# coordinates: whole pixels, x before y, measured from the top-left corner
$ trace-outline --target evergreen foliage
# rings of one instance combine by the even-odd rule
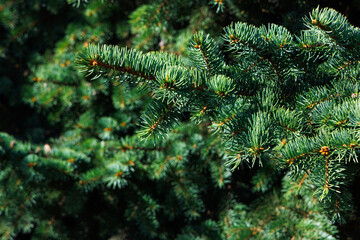
[[[258,5],[251,1],[109,1],[100,0],[12,1],[0,1],[0,28],[5,31],[0,43],[0,110],[4,117],[0,122],[0,235],[2,239],[298,239],[335,239],[345,234],[338,227],[357,213],[358,204],[351,184],[358,171],[360,107],[358,93],[359,30],[348,23],[345,17],[331,9],[315,9],[304,19],[306,30],[300,32],[300,22],[294,19],[318,3],[260,1]],[[283,13],[282,26],[273,24],[259,27],[245,23],[229,23],[235,19],[259,25],[269,19],[279,19],[278,11]],[[87,79],[77,68],[74,61],[88,74]],[[293,5],[303,7],[298,11],[289,11]]]
[[[224,58],[215,41],[208,35],[200,33],[194,35],[189,50],[192,62],[189,66],[173,59],[155,54],[146,54],[132,50],[106,45],[100,46],[92,45],[79,55],[78,62],[84,71],[88,72],[94,79],[105,76],[118,82],[123,76],[132,83],[144,82],[154,98],[153,103],[143,114],[142,129],[139,135],[144,137],[164,135],[171,130],[180,113],[193,112],[193,118],[204,118],[204,122],[210,121],[215,129],[221,136],[226,149],[226,156],[233,165],[234,170],[241,162],[246,161],[253,165],[258,161],[260,165],[270,161],[277,166],[288,170],[291,175],[307,174],[312,180],[314,194],[331,214],[333,219],[340,219],[342,211],[348,211],[350,197],[346,187],[358,170],[359,126],[358,95],[359,29],[349,24],[346,18],[334,10],[315,8],[304,21],[307,29],[302,31],[300,36],[292,35],[286,28],[273,24],[257,27],[244,23],[236,23],[226,27],[223,37],[228,51],[232,53],[232,60],[230,64],[224,63]]]

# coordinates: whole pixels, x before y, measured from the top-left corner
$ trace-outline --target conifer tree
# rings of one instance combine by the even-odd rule
[[[214,39],[201,32],[194,35],[190,44],[190,53],[191,63],[187,64],[177,57],[161,53],[143,53],[135,50],[106,45],[101,46],[91,45],[78,57],[78,62],[84,70],[95,79],[106,75],[112,82],[129,82],[133,84],[140,83],[152,92],[153,100],[142,116],[142,129],[138,134],[145,140],[151,137],[157,138],[166,135],[180,119],[179,115],[190,111],[195,122],[212,122],[211,127],[222,137],[226,157],[235,170],[242,162],[247,162],[251,165],[269,163],[286,170],[293,176],[301,176],[310,178],[313,185],[313,194],[321,203],[333,220],[341,220],[342,214],[348,211],[351,205],[351,197],[347,186],[358,171],[359,121],[358,81],[359,29],[351,25],[344,16],[332,9],[326,8],[316,8],[303,20],[307,30],[301,31],[300,35],[293,35],[284,27],[273,24],[258,27],[240,22],[232,24],[224,29],[223,38],[226,42],[227,50],[232,53],[231,61],[227,62]]]
[[[310,24],[309,29],[297,37],[279,26],[255,28],[244,23],[229,26],[221,36],[221,25],[234,18],[259,24],[263,20],[254,19],[252,1],[152,1],[144,5],[144,1],[129,2],[97,1],[68,1],[73,7],[60,0],[45,4],[35,1],[5,1],[1,9],[1,27],[6,30],[0,46],[2,69],[0,96],[6,103],[0,107],[6,112],[6,119],[0,121],[0,180],[3,188],[0,192],[0,234],[3,239],[212,239],[277,239],[305,238],[310,239],[339,238],[338,230],[331,220],[347,219],[356,206],[351,201],[351,191],[344,195],[358,167],[354,161],[358,155],[357,112],[357,93],[356,62],[351,62],[335,73],[336,64],[347,59],[356,59],[356,49],[341,48],[348,40],[334,44],[334,38]],[[87,48],[78,59],[80,65],[97,79],[84,78],[74,65],[75,52]],[[262,2],[257,8],[273,13],[285,6]],[[352,28],[338,13],[327,9],[325,15],[330,15]],[[357,27],[336,36],[356,40],[351,34],[356,34]],[[122,47],[131,43],[137,49],[163,51],[146,53]],[[236,54],[223,54],[225,46]],[[65,12],[67,17],[60,20],[56,14]],[[183,15],[186,9],[193,9],[191,15]],[[323,190],[327,180],[329,185],[328,193]],[[335,25],[336,33],[345,26]],[[338,126],[334,121],[341,121],[350,118]],[[103,45],[120,43],[120,47]],[[278,74],[272,64],[278,64]],[[137,133],[146,140],[140,142]],[[287,17],[293,14],[282,10]],[[256,49],[241,44],[252,44]],[[324,16],[315,19],[327,20]]]

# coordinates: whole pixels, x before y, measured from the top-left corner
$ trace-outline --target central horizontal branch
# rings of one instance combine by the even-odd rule
[[[154,81],[157,79],[152,75],[147,75],[137,71],[129,67],[113,66],[109,64],[105,63],[98,59],[91,59],[90,61],[90,65],[93,66],[97,66],[113,70],[119,71],[121,72],[130,74],[134,76],[143,78],[149,80]]]

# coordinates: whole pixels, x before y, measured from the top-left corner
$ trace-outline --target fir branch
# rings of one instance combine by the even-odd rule
[[[354,64],[360,64],[360,61],[358,60],[353,60],[345,62],[342,66],[338,67],[337,70],[338,71],[344,70],[345,68],[349,67]]]
[[[308,109],[312,109],[314,108],[321,103],[325,102],[326,101],[332,100],[333,96],[334,95],[330,95],[330,96],[318,101],[312,103],[308,105],[307,106]]]
[[[159,176],[160,172],[162,171],[169,160],[172,160],[176,158],[174,157],[166,157],[164,162],[160,165],[159,169],[156,171],[155,176]]]
[[[264,57],[260,57],[260,59],[251,65],[251,66],[244,70],[244,73],[246,73],[253,69],[254,67],[265,59]]]
[[[85,185],[92,182],[99,180],[104,177],[102,176],[96,176],[98,177],[94,177],[90,179],[85,181],[79,180],[79,184],[81,185]]]
[[[298,185],[299,187],[300,188],[304,182],[308,175],[308,173],[306,172],[301,180]]]
[[[330,189],[329,182],[329,176],[330,178],[329,171],[329,160],[328,156],[325,156],[325,168],[326,178],[324,187],[325,191],[328,191]]]
[[[85,71],[92,73],[95,71],[99,73],[95,78],[102,75],[106,72],[116,71],[122,74],[128,74],[133,76],[137,78],[141,78],[148,81],[158,84],[158,80],[154,73],[151,73],[154,69],[148,69],[136,70],[129,66],[120,66],[125,63],[121,60],[117,59],[113,61],[107,60],[107,62],[102,60],[99,54],[99,47],[91,45],[90,49],[83,53],[78,56],[77,62],[83,69]],[[199,79],[200,83],[196,84],[196,77],[200,77],[201,75],[198,76],[194,69],[184,67],[188,73],[192,78],[195,77],[195,82],[188,85],[183,89],[178,89],[173,85],[174,90],[180,90],[182,93],[190,90],[195,90],[201,92],[205,92],[208,88],[205,83],[203,79]],[[126,49],[120,49],[115,47],[115,49],[111,46],[103,46],[103,51],[111,51],[118,52],[125,56],[125,54],[133,55],[142,60],[144,64],[147,62],[153,64],[154,60],[152,56],[144,55],[140,52],[133,52]],[[252,96],[256,93],[251,93],[247,91],[236,91],[232,94],[239,96]],[[170,62],[160,62],[159,64],[155,64],[154,67],[157,65],[158,68],[167,69],[166,67],[170,65]],[[222,63],[221,58],[220,60],[214,59],[212,64]],[[110,64],[109,62],[116,62],[120,64]],[[96,55],[96,57],[89,57],[89,55]],[[111,57],[114,58],[114,52]],[[209,60],[207,64],[210,64]]]
[[[231,116],[222,121],[220,121],[217,123],[215,123],[219,126],[222,126],[228,122],[234,120],[236,118],[236,114],[233,113]]]
[[[286,159],[286,162],[291,165],[296,161],[294,160],[298,160],[305,157],[308,157],[314,154],[315,152],[316,154],[316,150],[314,150],[309,152],[298,154],[300,155],[293,156],[292,158]]]
[[[226,65],[221,52],[218,45],[213,38],[210,37],[210,35],[199,32],[194,35],[190,43],[190,47],[189,49],[190,53],[190,57],[194,65],[199,69],[208,71],[211,77],[217,74],[221,74],[225,66]]]
[[[292,128],[291,128],[284,123],[282,123],[278,121],[275,122],[279,124],[279,126],[283,127],[287,130],[292,132],[296,132],[296,129]]]
[[[167,113],[172,109],[175,104],[175,102],[171,102],[166,109],[165,109],[160,117],[161,118],[158,118],[156,122],[150,127],[151,131],[154,131],[157,127],[164,119]]]
[[[272,67],[278,79],[278,81],[281,85],[282,81],[282,80],[278,69],[271,57],[267,58],[266,59],[268,60]]]
[[[103,62],[98,58],[96,59],[90,59],[89,64],[89,66],[97,66],[102,67],[109,70],[115,70],[124,73],[130,74],[136,77],[145,78],[143,79],[154,81],[157,79],[155,77],[149,74],[145,74],[141,72],[135,71],[136,70],[129,68],[131,67],[124,67],[113,65],[108,64]]]
[[[201,44],[199,47],[203,56],[205,62],[210,75],[211,76],[213,75],[212,72],[208,59],[202,46]]]

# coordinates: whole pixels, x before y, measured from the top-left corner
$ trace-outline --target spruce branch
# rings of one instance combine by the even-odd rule
[[[89,65],[92,66],[97,66],[101,68],[104,68],[108,70],[115,70],[124,73],[130,74],[136,77],[142,78],[148,80],[155,80],[155,77],[151,75],[146,75],[132,69],[129,66],[125,68],[120,66],[110,66],[109,64],[105,63],[98,59],[90,59],[89,61]]]
[[[218,45],[213,38],[209,37],[211,36],[200,31],[199,33],[195,33],[189,45],[190,57],[195,67],[196,67],[202,70],[207,70],[210,76],[213,76],[217,74],[221,74],[225,66],[225,63],[221,52]]]
[[[190,63],[185,64],[177,57],[167,54],[153,53],[149,54],[112,46],[97,47],[92,45],[78,56],[78,61],[83,69],[96,77],[110,75],[115,81],[121,78],[133,84],[143,81],[148,89],[152,92],[153,100],[142,116],[142,128],[138,133],[144,140],[152,136],[156,138],[166,136],[173,127],[180,122],[181,114],[188,111],[193,112],[193,119],[197,121],[205,119],[214,123],[210,126],[214,132],[219,134],[226,144],[226,157],[234,170],[241,162],[248,162],[252,167],[257,160],[261,165],[273,160],[280,168],[286,168],[295,176],[305,171],[314,182],[316,195],[320,200],[333,199],[334,195],[347,173],[335,163],[334,159],[338,159],[340,164],[357,161],[356,152],[359,144],[356,136],[360,115],[357,107],[351,108],[359,102],[354,93],[359,91],[358,87],[338,83],[346,80],[346,76],[351,76],[351,81],[355,82],[358,74],[357,53],[354,47],[348,48],[341,41],[346,42],[348,36],[355,36],[354,28],[341,16],[328,9],[314,11],[305,25],[309,28],[296,37],[285,28],[274,24],[257,27],[244,23],[236,23],[226,27],[223,37],[227,48],[235,54],[230,64],[226,63],[223,54],[215,40],[203,32],[195,33],[189,45]],[[223,169],[222,165],[216,165],[217,182],[221,183]],[[316,165],[316,163],[325,156],[329,163]],[[298,186],[302,187],[307,175],[305,175]],[[344,28],[348,30],[337,31]],[[266,89],[262,95],[261,90]]]

